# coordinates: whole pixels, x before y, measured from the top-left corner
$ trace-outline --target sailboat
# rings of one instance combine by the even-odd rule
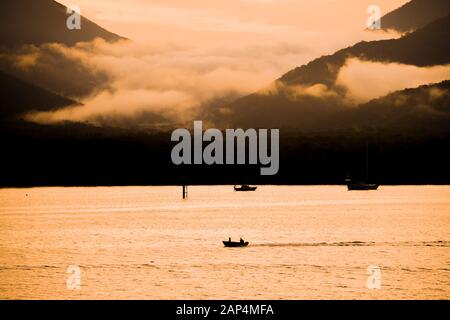
[[[236,191],[246,192],[251,191],[256,191],[257,187],[255,186],[250,186],[246,184],[240,186],[236,186],[235,184],[234,189]]]
[[[349,178],[346,179],[347,186],[349,191],[361,191],[376,190],[379,188],[379,184],[369,183],[368,184],[369,178],[369,146],[367,143],[366,148],[366,181],[364,182],[360,181],[356,182]]]
[[[373,184],[362,182],[351,182],[347,184],[347,186],[349,191],[365,191],[376,190],[379,188],[379,184]]]

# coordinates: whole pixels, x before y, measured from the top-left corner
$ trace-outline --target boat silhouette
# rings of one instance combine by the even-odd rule
[[[347,184],[347,186],[349,191],[356,191],[361,190],[359,191],[370,190],[376,190],[379,188],[379,184],[373,184],[361,182],[351,182]]]
[[[243,185],[239,186],[236,186],[235,184],[234,189],[236,191],[245,192],[250,191],[254,191],[258,188],[256,186],[254,187],[250,186],[246,184]]]
[[[354,181],[349,177],[347,177],[346,181],[348,190],[351,191],[363,191],[376,190],[378,189],[380,185],[375,183],[368,183],[369,179],[369,146],[370,145],[366,144],[366,181]]]
[[[245,247],[249,245],[249,244],[250,243],[245,241],[241,238],[239,242],[232,242],[230,237],[229,241],[223,241],[224,246],[227,247]]]

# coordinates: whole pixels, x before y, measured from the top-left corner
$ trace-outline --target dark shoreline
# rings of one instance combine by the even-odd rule
[[[261,165],[173,165],[171,158],[172,144],[169,133],[114,135],[103,131],[97,132],[69,126],[63,130],[59,127],[32,127],[25,125],[19,128],[13,127],[0,127],[3,165],[0,171],[0,188],[13,187],[87,186],[153,186],[206,185],[232,185],[236,184],[271,185],[344,185],[347,175],[360,182],[365,180],[383,185],[450,185],[450,131],[435,133],[431,127],[427,130],[383,131],[342,131],[311,134],[283,131],[280,137],[278,174],[273,176],[260,176]],[[369,158],[369,173],[365,164]]]
[[[21,186],[14,185],[10,185],[0,186],[0,189],[21,189],[44,188],[85,188],[89,187],[94,188],[103,188],[126,187],[181,187],[183,184],[130,184],[102,185],[87,184],[83,185],[19,185]],[[333,183],[325,184],[293,184],[281,183],[277,184],[269,183],[255,185],[259,186],[311,186],[309,187],[318,186],[339,186],[346,187],[346,184],[337,184]],[[448,183],[439,183],[403,184],[402,183],[396,184],[384,184],[380,185],[380,188],[387,186],[391,187],[398,186],[450,186],[450,182]],[[204,184],[188,184],[188,186],[233,186],[233,184],[229,184],[225,183],[222,184],[218,183]]]

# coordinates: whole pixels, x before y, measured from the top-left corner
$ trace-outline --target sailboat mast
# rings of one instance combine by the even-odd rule
[[[366,183],[369,179],[369,144],[370,143],[366,142]]]

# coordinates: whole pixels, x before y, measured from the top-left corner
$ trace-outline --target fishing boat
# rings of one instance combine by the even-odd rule
[[[235,184],[234,189],[236,191],[245,192],[250,191],[254,191],[258,188],[255,186],[253,187],[246,184],[240,186],[236,186]]]
[[[244,241],[241,239],[242,240],[238,242],[234,242],[230,240],[228,241],[223,241],[224,246],[227,247],[245,247],[249,245],[249,242]]]

